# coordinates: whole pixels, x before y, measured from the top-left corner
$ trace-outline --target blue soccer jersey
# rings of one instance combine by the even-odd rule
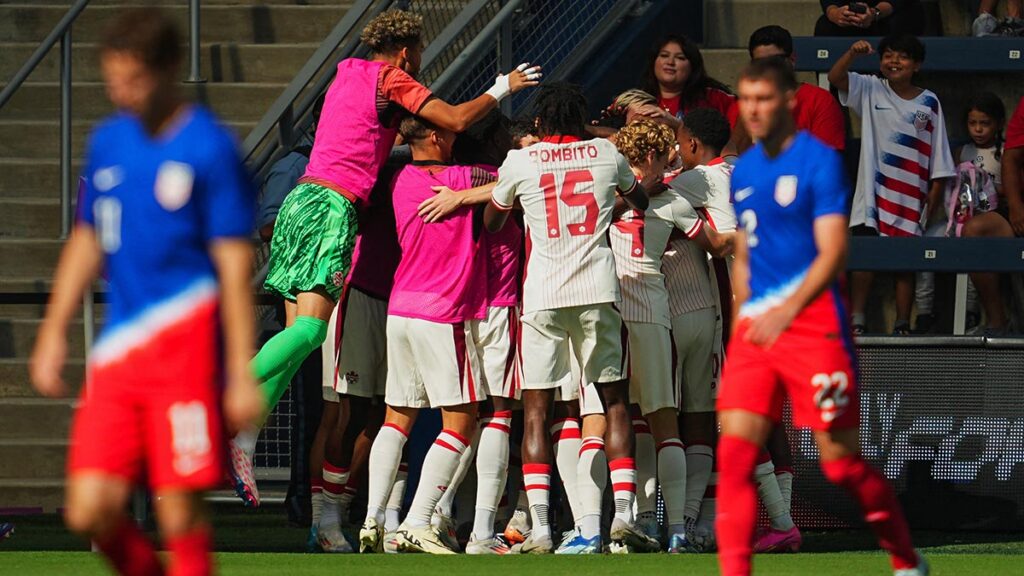
[[[756,316],[781,303],[799,288],[818,252],[815,243],[813,225],[816,218],[831,214],[848,215],[849,186],[839,154],[806,132],[798,132],[790,147],[774,158],[768,157],[762,145],[758,144],[739,158],[732,176],[732,197],[740,223],[746,233],[750,271],[750,296],[739,312],[741,317]]]
[[[207,309],[218,297],[216,274],[209,252],[209,243],[220,238],[250,238],[254,227],[256,193],[240,159],[235,139],[206,108],[193,105],[181,113],[175,123],[158,136],[150,135],[137,117],[124,113],[114,115],[97,127],[90,138],[78,218],[81,223],[92,226],[105,257],[105,274],[109,283],[110,301],[105,329],[92,354],[92,363],[102,363],[124,357],[130,350],[158,341],[161,334],[189,320],[198,310]]]

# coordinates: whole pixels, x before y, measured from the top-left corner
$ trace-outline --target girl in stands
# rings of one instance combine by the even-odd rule
[[[674,117],[680,119],[692,109],[703,107],[717,109],[724,117],[735,99],[729,88],[723,83],[709,76],[705,68],[703,57],[697,45],[687,37],[676,35],[668,35],[655,44],[641,86],[646,91],[656,96],[660,107]]]

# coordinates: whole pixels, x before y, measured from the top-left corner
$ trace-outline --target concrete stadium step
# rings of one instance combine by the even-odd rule
[[[0,239],[0,270],[4,270],[4,275],[26,277],[45,277],[51,274],[56,262],[63,243],[54,239]]]
[[[184,95],[196,101],[205,104],[217,112],[225,122],[257,122],[285,88],[285,83],[209,83],[200,85],[184,85]],[[0,122],[21,121],[58,121],[60,106],[60,83],[34,83],[27,83],[20,88],[0,113]],[[95,121],[111,113],[113,109],[106,96],[103,84],[98,82],[83,82],[74,84],[72,91],[72,112],[74,120]],[[0,151],[0,156],[15,156],[11,153]]]
[[[28,371],[28,361],[24,359],[0,359],[0,397],[5,399],[20,398],[39,399],[40,395],[32,387]],[[80,357],[69,358],[63,373],[64,380],[68,387],[68,398],[76,397],[81,389],[84,376],[84,360]]]
[[[43,198],[37,197],[10,199],[6,198],[0,199],[0,237],[42,238],[55,239],[60,234],[60,204],[57,198]],[[44,191],[37,189],[37,194]]]
[[[55,158],[0,158],[0,197],[11,199],[20,199],[25,198],[58,201],[60,192],[60,176],[59,161]],[[82,167],[82,161],[79,155],[72,163],[72,174],[80,174]]]
[[[31,354],[41,322],[39,319],[19,318],[0,318],[0,358],[16,359],[21,358],[28,358]],[[67,353],[69,357],[76,358],[84,357],[85,352],[83,323],[79,320],[71,323],[68,328],[67,334],[68,344]],[[1,411],[0,412],[0,422],[6,422]],[[101,327],[97,324],[96,328],[97,334]],[[3,431],[0,427],[0,437],[3,437]]]
[[[0,509],[16,511],[54,513],[64,506],[64,482],[62,478],[57,477],[49,479],[29,478],[18,478],[7,480],[0,479]]]
[[[58,440],[0,440],[0,479],[11,479],[27,477],[42,478],[60,478],[64,473],[68,442],[66,438]]]
[[[204,43],[201,50],[201,63],[202,77],[209,82],[272,82],[287,83],[318,47],[317,43],[291,43],[261,44],[247,43],[232,39],[228,41]],[[83,81],[98,82],[102,79],[98,62],[98,53],[96,44],[74,42],[72,56],[72,78],[75,83]],[[0,81],[6,82],[28,59],[38,46],[38,42],[6,42],[0,39],[0,53],[6,54],[0,61]],[[28,78],[33,82],[57,82],[59,78],[60,53],[56,47],[48,53]]]
[[[704,33],[705,43],[708,47],[721,48],[746,48],[750,33],[764,25],[773,24],[783,25],[795,36],[813,36],[814,25],[822,13],[819,0],[705,0],[704,5]]]
[[[5,440],[40,440],[39,433],[47,433],[46,439],[64,441],[67,437],[75,400],[65,399],[60,400],[24,398],[18,399],[0,398],[0,420],[3,424],[0,435]]]
[[[34,157],[43,158],[59,156],[60,151],[60,139],[59,124],[56,120],[13,121],[0,121],[0,155],[11,157]],[[86,139],[96,123],[88,121],[75,121],[72,127],[72,155],[82,155],[85,150]],[[233,128],[240,141],[257,125],[255,121],[249,122],[226,122],[227,127]]]
[[[267,44],[282,42],[316,42],[325,37],[352,6],[352,2],[343,1],[319,5],[297,5],[256,3],[219,5],[203,1],[200,10],[201,19],[200,36],[202,42],[220,41],[229,38],[234,41]],[[37,42],[46,36],[67,12],[67,6],[23,2],[19,4],[0,5],[0,41],[22,42],[27,41]],[[125,9],[146,6],[147,2],[129,1],[110,5],[93,3],[84,10],[72,26],[73,43],[99,41],[109,23]],[[187,2],[179,1],[164,6],[163,10],[177,22],[181,32],[187,35],[189,12]]]

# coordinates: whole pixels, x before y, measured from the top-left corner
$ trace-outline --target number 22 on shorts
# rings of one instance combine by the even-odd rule
[[[540,185],[544,192],[546,218],[549,238],[561,238],[561,225],[559,213],[559,201],[570,207],[582,207],[586,210],[583,222],[570,223],[565,226],[571,236],[592,235],[595,231],[600,210],[592,191],[577,191],[577,185],[581,188],[592,188],[593,178],[590,170],[568,170],[564,175],[560,189],[556,189],[556,174],[550,172],[542,174],[540,180]]]
[[[821,373],[814,375],[811,379],[811,384],[816,390],[814,397],[814,403],[818,407],[822,421],[827,423],[833,421],[844,413],[849,403],[847,392],[849,385],[849,377],[847,373],[842,371],[838,371],[831,374]]]

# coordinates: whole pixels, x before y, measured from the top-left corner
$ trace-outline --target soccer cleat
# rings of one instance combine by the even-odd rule
[[[11,523],[0,523],[0,540],[6,539],[10,537],[14,534],[15,529],[15,525]]]
[[[403,524],[394,534],[397,550],[401,553],[423,553],[443,555],[456,554],[454,550],[447,546],[433,526],[427,526],[412,528]]]
[[[320,546],[318,532],[318,526],[314,523],[310,528],[307,539],[306,548],[307,553],[318,553],[323,551]]]
[[[345,537],[339,526],[326,526],[318,529],[318,543],[323,551],[329,553],[353,553],[354,551],[352,546]]]
[[[260,504],[260,497],[253,470],[252,458],[232,439],[229,443],[231,462],[231,477],[234,490],[247,508],[258,508]]]
[[[654,513],[646,512],[638,515],[635,525],[645,534],[656,541],[661,541],[661,528]]]
[[[513,545],[522,543],[530,536],[529,517],[528,512],[523,510],[516,510],[506,526],[503,535],[506,541]]]
[[[454,551],[458,551],[462,548],[459,544],[454,520],[449,516],[440,513],[435,511],[431,520],[431,524],[434,528],[446,547]]]
[[[539,539],[535,539],[532,533],[526,540],[521,543],[517,544],[512,547],[511,553],[520,554],[548,554],[553,553],[554,545],[550,536],[545,536]]]
[[[918,564],[915,568],[895,570],[894,572],[894,576],[929,576],[930,572],[930,566],[924,557],[918,554]]]
[[[588,539],[583,537],[579,532],[574,530],[571,537],[565,539],[555,552],[557,554],[575,555],[596,554],[602,553],[603,547],[602,539],[600,535]]]
[[[470,535],[470,539],[465,548],[466,555],[503,555],[510,552],[510,547],[498,536],[494,536],[488,539],[482,540],[476,540],[474,535]]]
[[[785,531],[772,529],[765,530],[760,533],[756,539],[753,549],[754,553],[793,553],[798,552],[802,544],[802,535],[797,527],[794,526],[790,529]]]
[[[619,518],[614,518],[611,525],[610,534],[610,540],[628,547],[637,552],[654,552],[660,550],[660,545],[658,541],[650,537],[642,531],[634,524],[628,523]]]
[[[715,553],[717,546],[713,526],[697,524],[692,530],[688,531],[686,538],[694,552],[701,553]]]
[[[382,539],[382,547],[385,554],[397,554],[399,553],[397,536],[395,532],[387,532]]]
[[[382,553],[383,528],[375,519],[367,519],[364,523],[359,534],[359,553]]]

